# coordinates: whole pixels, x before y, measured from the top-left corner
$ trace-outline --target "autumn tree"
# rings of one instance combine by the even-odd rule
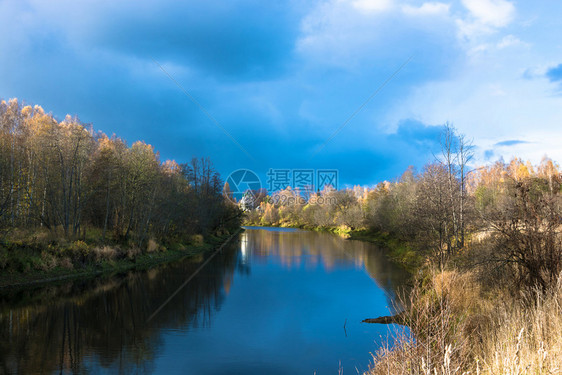
[[[562,223],[562,182],[558,176],[551,179],[535,177],[517,179],[510,177],[506,184],[507,194],[497,195],[495,199],[482,202],[480,206],[480,213],[492,231],[491,236],[493,246],[490,251],[485,253],[484,261],[490,264],[495,268],[509,273],[518,286],[538,286],[545,290],[550,286],[555,284],[562,270],[562,238],[560,230]]]
[[[25,105],[16,99],[0,102],[0,229],[5,233],[16,228],[30,230],[47,229],[54,236],[73,240],[85,237],[86,227],[100,229],[100,242],[114,241],[143,246],[152,235],[164,239],[171,236],[181,240],[195,233],[206,233],[237,225],[240,217],[239,211],[231,202],[226,202],[221,193],[222,181],[209,159],[193,159],[190,164],[179,165],[172,161],[161,162],[153,147],[143,142],[135,142],[130,147],[121,139],[93,132],[91,126],[84,124],[76,117],[66,116],[61,122],[38,106]]]

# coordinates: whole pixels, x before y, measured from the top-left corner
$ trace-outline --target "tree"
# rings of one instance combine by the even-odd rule
[[[486,261],[510,273],[519,286],[540,287],[545,290],[550,286],[555,284],[562,269],[562,240],[560,229],[562,223],[561,194],[562,184],[559,177],[553,178],[552,182],[547,179],[532,177],[519,180],[511,177],[507,183],[507,194],[503,194],[480,208],[481,215],[492,230],[493,251],[486,254]],[[552,185],[553,193],[549,192]]]
[[[432,249],[432,253],[437,257],[441,268],[443,268],[447,259],[451,254],[454,230],[453,226],[452,213],[450,205],[450,192],[448,184],[449,178],[449,171],[446,166],[440,163],[435,163],[426,166],[419,178],[417,189],[417,194],[415,213],[417,220],[417,226],[422,237],[420,239],[423,246]]]
[[[457,246],[459,248],[463,248],[465,244],[466,216],[467,212],[467,173],[468,175],[467,167],[474,155],[474,147],[472,141],[467,139],[463,134],[458,135],[457,161],[459,168],[460,190],[459,213],[460,241]]]
[[[179,165],[173,161],[161,162],[153,147],[143,142],[135,142],[130,148],[123,140],[100,133],[94,134],[91,127],[83,123],[76,117],[67,116],[60,122],[40,107],[25,105],[16,99],[0,102],[0,230],[6,232],[16,228],[33,230],[47,228],[53,236],[73,240],[84,237],[86,226],[101,229],[101,242],[108,240],[119,241],[142,246],[150,235],[165,239],[170,235],[183,240],[193,233],[206,233],[237,225],[240,212],[221,195],[222,181],[208,158],[192,160],[191,164]]]

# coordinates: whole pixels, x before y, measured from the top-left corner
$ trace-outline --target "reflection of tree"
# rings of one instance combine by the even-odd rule
[[[321,263],[328,270],[333,269],[335,264],[346,264],[358,268],[364,268],[381,289],[385,291],[390,306],[391,306],[398,290],[403,286],[408,274],[402,268],[389,261],[383,251],[374,245],[366,242],[345,240],[338,236],[315,232],[305,231],[277,232],[279,231],[257,230],[249,229],[242,237],[242,241],[247,241],[247,247],[255,257],[278,256],[283,265],[289,268],[302,266],[301,262],[306,261],[305,267],[314,267]]]
[[[188,260],[142,272],[133,272],[106,280],[103,284],[95,280],[87,282],[80,281],[56,287],[48,287],[34,291],[11,292],[0,298],[0,373],[50,373],[56,371],[65,371],[87,373],[89,364],[98,362],[102,367],[110,367],[121,372],[151,372],[155,353],[161,345],[160,328],[178,328],[188,326],[207,326],[211,324],[211,316],[221,305],[225,297],[225,284],[230,284],[235,271],[241,269],[247,272],[247,265],[241,267],[238,250],[235,245],[224,249],[222,255],[216,257],[147,324],[147,319],[185,280],[199,266],[198,262]],[[63,296],[54,299],[56,292]]]
[[[242,237],[242,243],[225,248],[222,254],[217,256],[147,324],[147,319],[166,301],[198,266],[203,259],[187,260],[145,271],[132,272],[102,280],[78,281],[33,290],[13,291],[0,294],[0,373],[50,373],[59,371],[84,373],[99,372],[96,366],[110,368],[112,372],[127,373],[138,372],[153,372],[154,359],[162,346],[161,332],[164,328],[185,331],[186,327],[210,326],[213,315],[222,305],[231,285],[234,274],[249,274],[251,262],[265,261],[267,257],[277,257],[286,268],[321,266],[330,271],[335,265],[366,270],[391,299],[405,278],[403,271],[388,261],[380,250],[371,244],[344,240],[337,236],[311,232],[292,232],[288,233],[248,230]]]

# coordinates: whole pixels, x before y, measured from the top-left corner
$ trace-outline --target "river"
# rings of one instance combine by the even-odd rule
[[[249,227],[201,267],[211,254],[179,261],[144,271],[135,271],[89,280],[72,281],[32,288],[0,290],[0,373],[78,373],[231,374],[336,374],[342,370],[348,375],[366,370],[371,360],[371,353],[376,351],[385,337],[398,327],[361,323],[362,319],[391,314],[396,293],[404,287],[407,276],[402,269],[388,261],[381,250],[369,243],[345,240],[335,235],[291,229]]]

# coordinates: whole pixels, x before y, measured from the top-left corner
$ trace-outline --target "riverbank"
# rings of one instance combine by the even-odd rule
[[[562,374],[562,274],[557,283],[545,290],[538,288],[519,288],[513,285],[513,280],[493,273],[486,266],[470,260],[486,249],[494,247],[489,238],[471,240],[462,253],[455,255],[442,270],[421,252],[415,252],[414,246],[387,233],[345,228],[308,228],[301,226],[291,226],[306,229],[334,233],[349,239],[371,242],[388,249],[388,257],[402,265],[413,275],[413,288],[401,303],[408,308],[400,315],[401,323],[408,325],[402,332],[393,337],[374,354],[371,369],[364,375],[393,374],[431,374],[435,375],[470,374]],[[390,319],[373,319],[378,323],[389,323]],[[467,238],[473,237],[467,232]]]
[[[391,338],[392,344],[384,345],[373,356],[373,365],[365,375],[402,374],[462,375],[467,374],[562,374],[562,284],[562,278],[547,291],[535,290],[520,291],[516,296],[500,286],[484,285],[478,272],[453,269],[445,271],[431,270],[417,283],[409,298],[409,307],[401,318],[407,323],[409,331]]]
[[[388,250],[388,254],[387,255],[390,259],[406,268],[410,273],[414,273],[420,268],[426,259],[418,252],[416,252],[411,244],[398,238],[387,232],[381,232],[361,229],[359,230],[353,230],[349,232],[348,239],[357,240],[373,243]]]
[[[81,241],[59,244],[52,243],[47,245],[35,242],[12,242],[4,243],[0,249],[0,288],[7,288],[18,287],[82,278],[88,278],[119,273],[134,269],[147,269],[187,257],[193,257],[201,255],[215,248],[231,238],[232,234],[226,232],[216,236],[193,236],[188,244],[175,243],[166,247],[150,240],[144,251],[135,246],[127,247],[116,245],[99,246]]]
[[[504,277],[490,274],[490,270],[484,265],[475,264],[471,258],[483,248],[491,248],[493,244],[489,239],[469,245],[463,253],[453,257],[443,269],[414,250],[413,245],[386,234],[366,231],[352,231],[349,238],[377,243],[389,249],[389,257],[405,266],[413,276],[413,290],[401,302],[407,309],[398,316],[376,318],[368,323],[399,323],[407,326],[402,333],[389,339],[392,345],[385,345],[373,355],[373,366],[365,375],[404,374],[464,375],[469,374],[562,374],[562,278],[562,273],[556,283],[545,290],[538,288],[516,288]]]

